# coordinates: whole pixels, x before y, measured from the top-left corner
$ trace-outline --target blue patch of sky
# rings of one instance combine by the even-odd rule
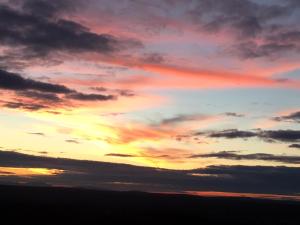
[[[288,109],[293,109],[300,108],[300,103],[299,98],[300,90],[292,89],[270,89],[255,88],[251,89],[243,89],[201,90],[185,90],[187,91],[180,90],[156,91],[155,93],[166,97],[173,100],[168,104],[165,104],[154,108],[131,113],[132,117],[142,118],[167,117],[183,114],[194,114],[199,113],[211,115],[216,115],[228,112],[244,113],[255,119],[262,117],[270,117],[274,116],[279,112]]]

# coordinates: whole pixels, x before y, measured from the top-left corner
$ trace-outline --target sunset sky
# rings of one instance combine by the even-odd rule
[[[151,191],[207,191],[269,194],[300,195],[300,34],[300,1],[293,0],[151,0],[0,0],[0,153],[0,182],[5,183],[38,183],[71,186],[89,186],[103,188],[137,189]]]

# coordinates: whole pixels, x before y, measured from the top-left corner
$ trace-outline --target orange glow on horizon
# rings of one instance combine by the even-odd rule
[[[300,201],[300,196],[298,195],[290,195],[272,194],[268,194],[248,193],[241,193],[229,192],[225,192],[205,191],[188,191],[185,193],[192,195],[207,197],[234,197],[253,198],[269,199],[276,200],[295,200]]]
[[[0,167],[0,176],[49,176],[61,174],[65,171],[57,169],[37,168],[25,168],[7,167]]]

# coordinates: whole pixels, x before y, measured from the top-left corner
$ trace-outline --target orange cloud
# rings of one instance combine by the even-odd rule
[[[171,138],[177,134],[177,131],[165,130],[157,129],[139,124],[140,125],[136,124],[135,125],[131,124],[132,125],[128,126],[119,127],[115,129],[118,135],[118,141],[122,143],[128,143],[138,141],[147,141],[145,140],[152,141],[158,141],[162,139],[167,139]]]
[[[279,87],[300,88],[300,81],[281,80],[271,79],[274,72],[286,71],[286,69],[296,68],[296,64],[287,64],[284,68],[276,67],[276,70],[270,70],[268,73],[268,68],[259,69],[256,65],[250,64],[246,71],[250,72],[235,72],[219,69],[212,70],[177,66],[166,64],[151,64],[144,62],[135,56],[127,58],[121,56],[112,58],[95,54],[83,55],[86,60],[98,63],[99,61],[118,66],[123,66],[134,70],[132,76],[120,77],[107,81],[91,80],[93,81],[79,79],[57,80],[60,82],[85,86],[95,85],[97,86],[106,85],[115,87],[146,88],[177,88],[181,89],[190,88],[229,88],[252,87]],[[144,76],[149,73],[149,72],[157,76]],[[140,71],[140,75],[136,75],[136,70]],[[241,69],[240,71],[245,71],[245,69]]]

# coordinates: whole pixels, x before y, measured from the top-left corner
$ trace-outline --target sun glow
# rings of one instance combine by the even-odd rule
[[[57,169],[39,168],[24,168],[6,167],[0,167],[0,176],[49,176],[61,174],[65,171]]]

